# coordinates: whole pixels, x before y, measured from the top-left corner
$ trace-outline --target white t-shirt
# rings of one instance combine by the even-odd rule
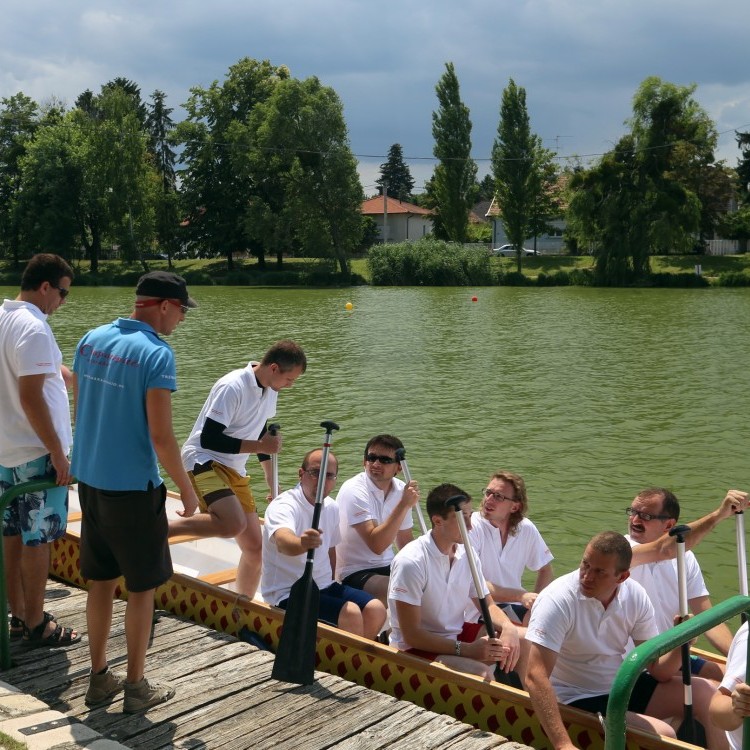
[[[657,625],[660,633],[664,632],[674,626],[674,616],[679,614],[679,591],[676,558],[632,567],[630,571],[631,578],[641,584],[649,596],[654,607]],[[688,600],[708,594],[699,564],[693,552],[688,550],[685,554],[685,563]],[[639,545],[630,536],[626,536],[632,547]]]
[[[265,512],[263,528],[261,589],[263,600],[274,606],[288,597],[292,586],[304,573],[307,554],[291,556],[278,551],[274,535],[278,529],[286,528],[298,536],[311,527],[314,507],[305,497],[300,484],[294,488],[282,493],[269,504]],[[319,524],[322,534],[322,545],[315,550],[313,569],[313,578],[320,590],[333,584],[333,578],[328,549],[336,546],[340,540],[338,507],[332,498],[326,497],[323,501]]]
[[[554,559],[536,526],[527,518],[523,518],[517,527],[515,535],[509,535],[503,548],[500,532],[488,521],[482,517],[480,512],[473,512],[471,519],[472,528],[469,534],[470,540],[480,556],[485,575],[488,581],[498,586],[516,588],[522,588],[522,576],[526,569],[537,571],[549,563]]]
[[[746,676],[748,629],[748,622],[741,625],[734,637],[727,658],[726,671],[720,686],[731,692],[739,682],[750,682]],[[737,729],[725,732],[732,750],[742,750],[743,740],[743,723]]]
[[[269,387],[261,388],[256,379],[252,367],[258,363],[251,361],[245,368],[232,371],[218,380],[213,386],[205,403],[181,452],[183,464],[186,470],[192,470],[195,464],[201,464],[213,460],[233,469],[242,476],[246,475],[246,465],[249,453],[228,454],[202,448],[200,444],[201,434],[206,417],[226,426],[225,435],[243,440],[257,440],[267,420],[275,415],[278,392]]]
[[[412,647],[404,639],[400,629],[395,601],[399,601],[421,607],[421,626],[431,633],[443,637],[455,639],[463,628],[466,604],[470,597],[478,598],[473,583],[470,567],[463,545],[458,544],[452,566],[449,556],[440,552],[433,539],[431,531],[407,545],[396,554],[392,562],[388,593],[388,607],[392,630],[390,638],[391,645],[402,651]],[[477,559],[477,569],[480,580],[484,581],[481,562]],[[482,599],[490,592],[483,584]]]
[[[629,639],[644,641],[658,634],[652,605],[644,589],[637,583],[629,578],[619,585],[615,597],[606,609],[598,599],[584,596],[579,587],[579,571],[576,570],[555,580],[540,593],[532,609],[526,639],[556,652],[558,657],[550,678],[559,702],[568,703],[580,699],[607,694],[625,655]]]
[[[336,578],[341,580],[352,573],[367,569],[385,566],[391,562],[395,554],[392,545],[380,554],[373,553],[353,526],[371,520],[378,526],[390,516],[402,498],[404,482],[396,478],[391,479],[392,485],[387,498],[364,471],[343,483],[337,495],[336,501],[339,508],[341,541],[337,548],[337,565]],[[412,528],[413,524],[412,514],[408,512],[398,530],[407,530]]]
[[[2,428],[0,432],[0,464],[10,469],[45,455],[49,452],[31,426],[21,406],[18,384],[19,376],[44,375],[43,394],[57,435],[66,455],[72,442],[72,434],[68,395],[61,369],[62,355],[47,321],[47,316],[35,305],[28,302],[5,299],[0,309],[0,402],[2,406]]]

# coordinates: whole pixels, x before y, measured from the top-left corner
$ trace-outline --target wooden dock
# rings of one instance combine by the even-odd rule
[[[12,649],[13,667],[0,675],[0,679],[41,700],[55,710],[128,747],[149,750],[161,748],[189,748],[193,750],[296,749],[374,750],[384,748],[475,750],[498,748],[513,750],[526,748],[498,736],[318,671],[314,685],[301,688],[271,679],[273,655],[232,637],[165,613],[157,613],[147,664],[147,677],[172,683],[178,692],[172,700],[141,715],[123,714],[121,695],[110,706],[89,710],[84,703],[89,667],[87,639],[68,649],[22,651],[15,641]],[[49,583],[46,607],[64,624],[85,632],[85,591],[55,583]],[[123,671],[125,656],[124,623],[125,602],[115,602],[110,649],[110,668]]]

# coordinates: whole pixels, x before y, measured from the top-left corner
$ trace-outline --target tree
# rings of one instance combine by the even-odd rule
[[[403,160],[403,154],[401,145],[397,143],[390,146],[387,161],[380,166],[380,176],[376,181],[382,195],[385,187],[388,195],[403,201],[410,198],[414,185],[414,181],[408,167]]]
[[[541,138],[531,132],[529,116],[527,111],[525,88],[516,86],[512,77],[502,95],[498,133],[492,149],[492,167],[495,180],[495,190],[505,231],[510,243],[516,248],[517,270],[521,271],[523,245],[526,237],[544,232],[556,210],[552,191],[556,178],[552,152],[543,148]]]
[[[16,204],[16,215],[21,233],[22,248],[30,255],[42,249],[69,258],[75,257],[81,244],[84,224],[81,202],[83,172],[79,154],[76,129],[72,128],[69,115],[60,122],[40,129],[20,161],[22,176],[19,195]]]
[[[435,142],[433,152],[438,161],[431,182],[432,195],[436,212],[434,219],[434,232],[437,238],[457,242],[464,242],[467,236],[468,214],[473,198],[477,167],[471,156],[471,123],[468,109],[460,99],[459,83],[452,63],[446,63],[446,70],[435,88],[440,108],[432,114],[433,125],[432,131]]]
[[[477,185],[477,196],[478,200],[487,201],[492,201],[495,196],[495,180],[492,174],[488,173]]]
[[[277,255],[277,264],[281,265],[282,253],[294,245],[310,257],[333,257],[344,275],[349,275],[349,256],[359,245],[362,229],[361,203],[363,196],[354,158],[350,151],[341,102],[335,92],[313,77],[302,81],[291,78],[280,81],[266,101],[256,105],[247,125],[247,149],[237,151],[241,176],[255,186],[246,217],[246,232],[251,239]]]
[[[95,96],[85,92],[76,100],[81,105],[73,111],[70,126],[75,128],[82,173],[81,198],[84,225],[81,240],[91,263],[91,271],[96,274],[104,240],[120,246],[125,259],[138,259],[147,270],[142,251],[154,238],[154,213],[159,180],[148,151],[148,137],[142,126],[143,119],[140,109],[140,96],[136,97],[131,90],[112,83],[102,87],[102,93]]]
[[[266,249],[262,242],[255,242],[248,237],[246,217],[249,205],[258,191],[258,186],[253,182],[251,170],[239,169],[236,161],[244,159],[243,152],[249,145],[248,120],[254,108],[268,99],[277,83],[290,75],[285,67],[276,68],[267,60],[260,62],[246,57],[230,67],[222,85],[215,80],[209,88],[193,87],[185,108],[189,116],[175,128],[174,141],[184,146],[179,161],[186,166],[182,174],[182,194],[184,211],[188,219],[190,237],[210,252],[226,255],[229,269],[233,267],[232,252],[249,248],[258,257],[260,267],[264,266]]]
[[[708,116],[692,97],[695,87],[681,87],[653,77],[644,80],[633,99],[633,116],[628,122],[631,130],[594,168],[574,175],[568,215],[570,230],[576,240],[593,248],[602,283],[621,284],[642,277],[650,272],[649,255],[690,251],[715,224],[726,187],[724,167],[712,161],[717,134]]]
[[[20,236],[19,217],[15,204],[19,196],[21,183],[21,161],[39,126],[39,112],[37,103],[22,93],[0,100],[0,245],[13,259],[15,264],[19,263]]]
[[[741,133],[737,131],[736,136],[737,143],[741,153],[741,157],[738,161],[736,172],[738,177],[739,184],[738,191],[742,205],[750,205],[750,132]]]
[[[153,155],[155,168],[160,178],[160,189],[155,211],[155,220],[156,236],[160,246],[166,251],[171,265],[173,253],[177,250],[178,240],[177,236],[179,221],[175,168],[176,156],[169,139],[175,126],[170,116],[173,109],[166,106],[166,95],[158,89],[153,92],[146,120],[146,125],[149,135],[149,152]]]

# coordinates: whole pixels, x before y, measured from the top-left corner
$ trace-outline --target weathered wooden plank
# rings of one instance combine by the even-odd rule
[[[214,585],[223,585],[235,581],[237,572],[237,568],[229,568],[224,570],[218,571],[200,576],[199,579],[207,583]]]
[[[399,702],[397,710],[383,715],[378,721],[368,725],[362,725],[359,731],[352,736],[330,745],[331,750],[378,750],[387,748],[404,747],[408,744],[404,740],[413,733],[426,730],[425,726],[434,719],[434,715],[422,708],[408,702]]]
[[[121,695],[110,705],[89,711],[83,702],[90,667],[87,639],[70,648],[21,652],[15,643],[11,652],[17,656],[17,664],[2,677],[110,738],[131,747],[146,750],[177,748],[212,750],[287,750],[303,747],[307,750],[372,750],[404,748],[411,750],[492,750],[529,750],[499,737],[476,729],[319,671],[313,686],[294,686],[271,679],[274,655],[233,638],[165,613],[155,625],[147,663],[148,677],[173,683],[177,691],[174,698],[142,715],[123,715]],[[65,624],[85,631],[86,592],[52,582],[47,592],[47,607]],[[124,629],[125,602],[114,601],[112,635],[109,644],[110,666],[122,669],[127,656]]]

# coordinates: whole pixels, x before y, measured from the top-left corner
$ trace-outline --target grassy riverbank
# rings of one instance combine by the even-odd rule
[[[262,269],[255,258],[234,261],[233,268],[229,271],[226,259],[186,259],[173,261],[172,269],[186,277],[190,285],[273,286],[346,286],[372,283],[368,259],[364,257],[351,260],[351,277],[347,280],[330,262],[316,259],[285,258],[280,269],[274,261],[268,261]],[[655,285],[673,286],[663,275],[673,276],[676,286],[692,285],[686,277],[694,275],[696,263],[701,265],[703,278],[711,285],[750,285],[750,254],[725,256],[655,256],[651,258],[651,268],[656,280]],[[491,257],[489,261],[494,283],[518,285],[523,284],[555,285],[561,281],[572,284],[581,283],[576,277],[590,274],[594,265],[592,256],[560,256],[525,257],[520,278],[516,273],[516,260],[511,258]],[[144,271],[144,265],[119,261],[100,261],[97,274],[91,274],[89,261],[75,261],[74,267],[78,275],[76,283],[80,285],[105,286],[133,286]],[[19,269],[5,260],[0,265],[0,285],[18,286],[24,262]],[[146,260],[148,270],[167,269],[169,265],[167,260]]]

